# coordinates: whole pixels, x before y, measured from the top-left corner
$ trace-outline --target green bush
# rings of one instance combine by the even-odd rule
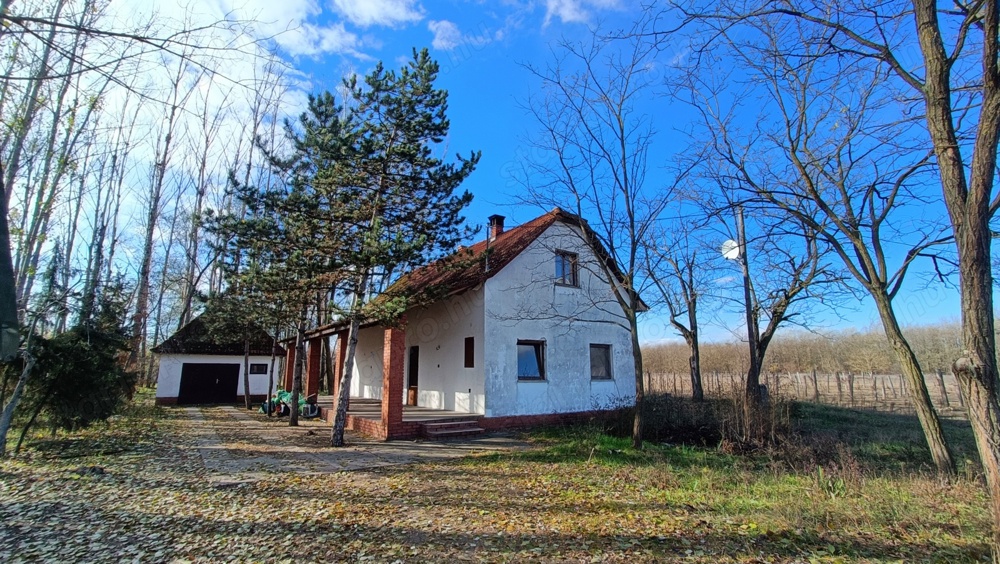
[[[48,338],[37,336],[36,363],[32,377],[29,381],[22,404],[26,409],[21,411],[24,422],[22,437],[41,415],[52,429],[77,430],[105,420],[119,411],[129,399],[135,387],[137,375],[124,369],[124,360],[128,345],[126,293],[120,286],[111,285],[104,288],[100,297],[96,314],[68,330]]]

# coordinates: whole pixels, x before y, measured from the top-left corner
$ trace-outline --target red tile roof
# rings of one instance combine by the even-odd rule
[[[588,224],[578,216],[564,211],[557,207],[551,211],[526,223],[501,232],[493,241],[487,239],[460,250],[454,254],[416,269],[402,276],[385,291],[383,295],[411,295],[432,287],[436,300],[459,294],[476,287],[499,272],[521,253],[544,232],[557,221],[590,230]],[[308,332],[310,336],[326,335],[346,327],[346,321],[338,321]],[[617,265],[602,247],[597,254],[606,260],[620,280],[624,279]]]
[[[458,294],[475,287],[500,271],[523,251],[547,229],[558,220],[577,224],[580,218],[556,208],[551,211],[531,221],[502,232],[492,241],[488,239],[479,242],[444,259],[433,262],[404,275],[386,290],[387,294],[404,295],[420,289],[434,288],[444,297]]]

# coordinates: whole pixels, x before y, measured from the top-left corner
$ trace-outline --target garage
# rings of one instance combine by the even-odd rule
[[[182,405],[234,403],[238,402],[240,368],[240,364],[204,363],[183,363],[182,368],[177,404]]]
[[[207,313],[194,319],[151,350],[157,355],[159,366],[157,370],[156,401],[157,405],[187,405],[242,404],[245,396],[244,389],[248,384],[251,403],[258,404],[274,393],[280,380],[279,376],[285,352],[268,333],[257,327],[243,333],[244,339],[236,332],[218,329],[225,324],[209,318]]]

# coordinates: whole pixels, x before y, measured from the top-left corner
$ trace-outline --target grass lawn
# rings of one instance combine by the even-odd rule
[[[153,408],[145,403],[106,427],[32,443],[23,457],[0,462],[0,561],[277,561],[426,562],[430,561],[707,562],[988,562],[986,497],[972,463],[963,462],[961,477],[948,483],[933,476],[915,419],[810,406],[797,406],[795,416],[802,439],[781,452],[734,456],[713,447],[649,444],[641,453],[630,450],[626,439],[607,436],[594,426],[540,430],[526,435],[533,448],[446,461],[336,474],[266,474],[249,483],[210,485],[178,411]],[[975,459],[968,425],[956,423],[947,426],[960,460]]]

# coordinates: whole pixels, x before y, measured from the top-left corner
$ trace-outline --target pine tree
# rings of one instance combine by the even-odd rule
[[[331,440],[333,446],[342,446],[348,400],[359,328],[363,319],[374,318],[385,324],[397,322],[400,315],[418,296],[385,296],[373,305],[367,299],[370,293],[383,287],[398,274],[452,251],[460,241],[472,235],[460,214],[473,197],[466,191],[456,193],[460,185],[475,169],[481,154],[473,151],[467,158],[456,154],[456,162],[446,162],[435,154],[447,136],[451,124],[446,116],[448,92],[434,87],[439,67],[425,49],[413,52],[413,60],[397,72],[386,70],[381,63],[359,83],[356,77],[344,81],[354,106],[352,110],[361,129],[355,160],[349,170],[349,184],[343,189],[345,209],[351,214],[346,218],[354,226],[344,258],[353,273],[351,305],[345,315],[349,319],[348,344]]]
[[[433,290],[427,289],[419,295],[383,295],[373,303],[369,297],[382,291],[398,274],[452,252],[459,242],[473,234],[460,214],[473,198],[467,191],[457,192],[460,185],[473,171],[481,155],[476,152],[449,162],[437,155],[451,127],[446,115],[448,92],[434,87],[439,67],[425,50],[413,53],[413,60],[398,71],[387,71],[381,63],[361,81],[354,77],[345,80],[346,102],[341,106],[329,92],[310,97],[307,111],[284,127],[292,152],[284,157],[265,147],[271,167],[282,182],[274,187],[237,187],[237,194],[247,211],[239,217],[220,218],[215,229],[224,235],[233,273],[257,263],[259,290],[284,305],[284,311],[298,311],[293,398],[300,387],[305,333],[310,309],[318,294],[335,296],[333,307],[349,325],[349,341],[331,443],[342,445],[358,329],[363,321],[396,324],[403,311]]]

